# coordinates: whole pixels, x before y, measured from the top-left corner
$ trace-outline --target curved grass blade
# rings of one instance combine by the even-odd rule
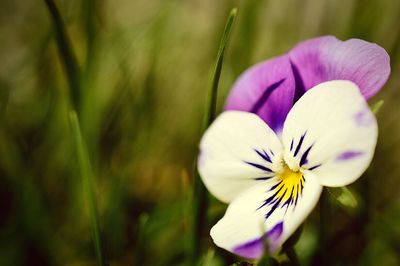
[[[74,111],[70,111],[69,118],[76,147],[77,156],[82,183],[85,197],[86,197],[90,213],[91,219],[92,231],[92,235],[94,243],[97,260],[97,264],[100,266],[106,265],[104,256],[103,247],[101,239],[100,227],[99,223],[97,207],[93,187],[93,174],[88,153],[81,132],[79,122],[77,115]]]
[[[233,23],[237,13],[237,9],[235,8],[231,10],[231,11],[227,20],[223,34],[220,43],[214,68],[211,77],[208,91],[206,108],[204,117],[203,132],[212,122],[216,115],[217,96],[219,80],[220,78],[225,50],[232,28]],[[197,171],[197,166],[195,163],[195,173],[193,203],[193,209],[194,213],[192,219],[192,238],[190,250],[191,263],[195,264],[199,257],[200,249],[200,237],[205,224],[207,205],[207,191],[203,184]]]
[[[57,43],[60,55],[64,65],[68,81],[70,88],[71,99],[75,109],[79,111],[80,103],[80,72],[78,64],[74,53],[70,43],[66,29],[63,22],[59,11],[53,0],[44,0],[45,3],[50,14],[53,25]]]
[[[237,8],[231,9],[231,11],[227,20],[223,34],[220,43],[216,61],[215,64],[214,69],[211,76],[210,82],[210,86],[208,92],[206,113],[205,117],[205,121],[203,125],[203,132],[210,125],[215,118],[216,114],[216,109],[218,86],[221,73],[224,56],[225,49],[231,33],[233,23],[237,13]]]

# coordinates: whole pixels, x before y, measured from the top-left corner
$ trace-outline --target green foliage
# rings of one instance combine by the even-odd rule
[[[332,265],[399,265],[400,260],[398,252],[400,235],[396,221],[400,219],[399,203],[396,197],[400,192],[399,137],[400,100],[398,96],[400,56],[400,33],[398,25],[400,1],[324,0],[294,1],[239,0],[149,1],[114,1],[100,0],[68,1],[52,0],[40,1],[4,0],[0,12],[1,63],[0,73],[0,265],[95,265],[100,253],[93,245],[93,238],[103,239],[103,260],[113,265],[188,265],[193,214],[192,199],[194,176],[191,172],[204,122],[204,106],[213,106],[205,120],[211,121],[220,110],[228,91],[239,74],[251,65],[268,58],[284,53],[299,41],[315,36],[332,34],[342,39],[358,37],[377,43],[386,49],[391,56],[392,78],[376,98],[386,102],[384,109],[379,102],[371,108],[375,112],[379,109],[379,141],[371,168],[350,188],[352,193],[340,189],[335,197],[340,207],[327,209],[325,243],[320,242],[319,208],[306,220],[305,229],[295,246],[301,265],[320,265],[321,246],[326,247],[326,257]],[[211,265],[232,265],[240,259],[214,246],[209,236],[209,228],[223,215],[224,205],[210,198],[206,221],[199,236],[199,262]],[[226,30],[212,74],[217,73],[210,82],[210,68],[215,62],[215,54],[225,26],[227,16],[234,5],[239,9],[227,50],[225,44],[229,35]],[[81,139],[85,147],[77,145],[77,131],[72,131],[69,115],[72,105],[78,113]],[[94,184],[93,193],[82,187],[85,176],[91,178]],[[264,262],[274,265],[280,263],[266,258]],[[102,234],[91,232],[96,226]],[[206,97],[207,87],[212,97]],[[218,85],[218,98],[214,89]]]

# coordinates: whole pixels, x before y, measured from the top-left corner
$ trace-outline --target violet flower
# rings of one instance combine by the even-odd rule
[[[270,251],[274,254],[306,218],[318,202],[323,186],[334,187],[347,185],[359,178],[369,165],[374,153],[378,132],[376,120],[365,101],[380,90],[388,78],[390,72],[389,57],[382,47],[362,40],[352,39],[344,42],[330,36],[308,40],[299,44],[287,54],[253,66],[238,79],[228,98],[224,112],[214,121],[201,140],[198,166],[200,174],[208,190],[220,200],[229,204],[226,214],[210,231],[215,244],[242,257],[256,259],[263,255],[265,238],[268,242]]]

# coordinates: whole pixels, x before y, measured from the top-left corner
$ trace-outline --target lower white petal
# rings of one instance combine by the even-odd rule
[[[221,114],[213,123],[205,133],[200,144],[200,153],[198,163],[198,169],[203,181],[210,192],[221,201],[229,202],[240,193],[256,183],[264,182],[272,177],[274,171],[280,164],[282,147],[278,138],[265,122],[256,115],[251,113],[236,111],[228,111]]]
[[[281,246],[299,226],[313,209],[319,198],[322,188],[315,176],[311,173],[307,171],[303,176],[301,182],[298,187],[283,186],[285,193],[283,193],[282,186],[278,184],[281,180],[277,177],[266,184],[257,184],[244,192],[230,204],[224,216],[211,230],[211,235],[216,245],[240,256],[251,259],[256,259],[262,256],[264,251],[264,242],[268,243],[270,253],[274,253],[278,251]]]
[[[322,185],[331,186],[341,186],[346,185],[354,181],[366,170],[372,159],[377,140],[378,133],[376,120],[356,85],[349,81],[336,80],[319,84],[305,93],[295,104],[289,113],[285,122],[282,136],[285,153],[285,161],[292,168],[300,167],[311,170],[317,175]]]

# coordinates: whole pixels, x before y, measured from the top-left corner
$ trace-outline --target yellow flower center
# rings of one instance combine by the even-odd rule
[[[268,198],[264,200],[263,204],[257,209],[259,209],[265,206],[271,206],[265,216],[266,220],[278,207],[282,208],[286,208],[286,212],[290,206],[295,207],[302,193],[304,187],[305,179],[302,172],[300,168],[292,170],[283,160],[281,171],[277,172],[276,175],[277,179],[275,184],[270,188],[269,192],[270,194]]]
[[[283,168],[282,173],[278,174],[279,182],[281,183],[276,189],[276,191],[279,191],[276,197],[282,199],[282,201],[286,201],[290,199],[290,198],[294,200],[298,197],[302,190],[304,182],[304,178],[302,173],[299,171],[294,171],[290,169],[286,164]]]

